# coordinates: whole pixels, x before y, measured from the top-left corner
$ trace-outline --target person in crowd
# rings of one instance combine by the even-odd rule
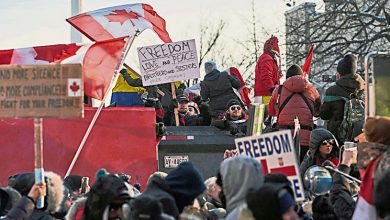
[[[72,174],[67,176],[64,178],[64,185],[69,191],[73,199],[74,200],[75,200],[81,196],[81,188],[82,176],[76,174]]]
[[[388,132],[390,129],[390,117],[382,117],[376,116],[376,117],[367,117],[364,127],[364,132],[367,142],[358,143],[358,159],[357,163],[361,176],[361,181],[359,197],[352,219],[357,220],[364,219],[362,220],[376,219],[377,215],[374,204],[373,197],[373,188],[375,182],[379,177],[383,173],[390,167],[390,136]]]
[[[20,197],[20,194],[18,195],[14,198],[8,198],[13,201],[9,203],[12,203],[10,204],[5,204],[8,205],[13,205],[5,207],[5,208],[9,210],[2,210],[1,209],[2,213],[0,213],[0,219],[10,220],[29,219],[35,208],[37,202],[39,198],[47,196],[46,195],[46,184],[44,183],[38,183],[33,185],[27,195]],[[3,202],[5,202],[1,196],[1,206],[3,206]],[[8,190],[5,193],[11,192],[15,197],[15,192],[12,192]],[[13,204],[15,199],[15,198],[19,198],[18,199],[15,204]],[[7,213],[3,211],[8,211]],[[2,216],[5,215],[6,213],[6,216]]]
[[[115,103],[115,106],[144,106],[144,103],[141,98],[140,94],[144,93],[146,91],[143,87],[139,86],[133,86],[129,85],[125,79],[125,77],[130,77],[128,78],[134,79],[138,78],[138,77],[134,75],[130,69],[122,69],[119,76],[115,86],[112,91],[111,103]]]
[[[217,177],[209,177],[205,182],[205,183],[207,190],[206,189],[207,197],[210,199],[207,199],[207,202],[210,203],[208,209],[217,208],[221,208],[223,207],[221,201],[219,197],[219,195],[221,191],[221,187],[216,183],[217,179]]]
[[[339,173],[335,172],[333,175],[333,181],[331,189],[329,194],[330,202],[333,206],[334,213],[337,217],[337,219],[342,220],[348,220],[352,219],[353,213],[355,209],[355,202],[352,197],[352,189],[351,191],[352,186],[347,178]],[[350,174],[352,164],[357,164],[357,151],[353,150],[344,150],[341,163],[338,167],[339,171],[340,171],[346,174]]]
[[[303,161],[299,169],[302,179],[307,169],[311,166],[316,165],[320,166],[327,160],[334,164],[335,166],[339,166],[339,157],[337,156],[339,152],[339,148],[336,140],[333,134],[327,130],[323,128],[318,128],[311,131],[310,142],[310,148],[308,152],[305,156]]]
[[[359,91],[364,89],[364,80],[356,73],[357,65],[357,59],[354,55],[350,54],[345,56],[342,60],[338,62],[336,78],[337,78],[336,84],[330,87],[326,90],[324,99],[320,109],[320,116],[323,120],[327,120],[327,128],[331,133],[335,135],[338,141],[340,142],[339,129],[344,117],[344,105],[345,101],[341,97],[349,99],[351,98],[351,96]]]
[[[161,204],[162,208],[162,212],[175,218],[176,219],[178,219],[180,213],[176,205],[175,199],[170,193],[170,189],[165,180],[166,175],[168,174],[161,172],[156,172],[149,177],[147,185],[144,192],[138,197],[142,197],[147,196],[154,198]]]
[[[256,190],[249,192],[246,198],[247,205],[253,216],[257,220],[269,219],[276,220],[297,220],[299,219],[298,215],[295,210],[296,204],[294,199],[294,195],[292,190],[287,184],[279,183],[265,183],[262,187]]]
[[[129,190],[123,179],[113,174],[107,174],[109,175],[104,175],[98,178],[92,186],[90,191],[87,196],[82,218],[86,220],[100,220],[108,218],[109,219],[114,219],[123,217],[123,212],[122,208],[131,198]]]
[[[216,62],[209,61],[205,63],[205,70],[206,74],[203,81],[201,83],[201,92],[200,92],[202,99],[206,101],[209,100],[210,112],[213,119],[222,118],[225,112],[226,108],[226,104],[229,100],[234,99],[240,100],[239,99],[233,90],[233,88],[238,89],[241,83],[239,79],[235,75],[230,75],[226,72],[220,72],[217,68]]]
[[[313,216],[313,220],[339,220],[334,211],[334,204],[332,205],[329,195],[325,194],[327,195],[320,195],[316,197],[313,201],[312,206]]]
[[[176,205],[180,213],[183,211],[184,207],[191,205],[194,203],[195,198],[205,191],[206,188],[203,182],[203,178],[198,170],[193,166],[191,162],[182,162],[175,168],[169,172],[165,179],[166,184],[168,185],[170,194],[173,196],[176,202]]]
[[[260,163],[256,160],[252,158],[245,156],[239,155],[239,156],[227,158],[221,163],[218,175],[217,176],[217,183],[221,188],[220,198],[223,205],[226,209],[227,214],[226,219],[227,220],[239,219],[238,215],[240,216],[247,212],[247,208],[246,199],[247,194],[251,189],[256,190],[260,188],[263,184],[264,180],[263,169]]]
[[[200,111],[197,104],[194,102],[189,102],[188,105],[188,115],[191,116],[200,114]]]
[[[311,131],[314,127],[313,116],[318,116],[321,103],[320,95],[313,85],[305,79],[302,69],[298,65],[294,64],[286,71],[286,80],[283,84],[279,86],[273,91],[271,99],[268,106],[268,112],[270,116],[277,116],[277,127],[280,129],[291,129],[292,133],[294,132],[294,119],[298,117],[301,129],[300,132],[300,160],[301,162],[309,149],[309,143]]]
[[[374,193],[373,197],[374,203],[378,217],[379,217],[384,220],[389,220],[390,218],[390,193],[389,189],[390,183],[390,171],[386,170],[385,172],[378,177],[378,179],[375,184],[374,189]]]
[[[254,102],[257,103],[268,105],[272,92],[276,85],[280,85],[280,78],[282,74],[277,61],[276,57],[280,57],[280,52],[278,44],[278,37],[272,36],[264,43],[263,54],[259,58],[256,65],[255,70],[254,98],[255,96]]]
[[[179,95],[176,99],[172,100],[172,102],[164,116],[164,124],[167,126],[174,126],[176,125],[174,109],[178,107],[179,124],[182,126],[206,126],[210,125],[210,116],[207,104],[203,103],[200,107],[200,113],[196,115],[196,114],[189,113],[189,98],[184,95]]]
[[[11,208],[15,206],[21,197],[20,193],[11,187],[0,187],[0,217],[3,216],[5,216]]]
[[[51,172],[44,172],[45,179],[45,183],[47,187],[46,191],[46,195],[44,198],[44,208],[40,209],[35,208],[30,215],[30,219],[53,219],[52,214],[56,212],[60,207],[61,203],[63,200],[63,182],[58,174]],[[35,175],[31,171],[26,173],[17,174],[8,178],[8,185],[16,190],[23,196],[27,196],[31,190],[34,185],[35,181]],[[36,194],[36,190],[40,191],[39,187],[34,189]]]
[[[232,135],[241,136],[245,136],[246,132],[247,122],[247,116],[245,113],[240,101],[236,100],[237,99],[233,99],[228,101],[224,119],[220,120],[215,120],[210,124],[224,130],[229,130]]]
[[[155,198],[149,195],[144,195],[146,196],[141,196],[137,197],[130,203],[131,205],[130,219],[133,220],[142,220],[146,219],[155,220],[174,220],[175,218],[163,212],[163,209],[161,203]]]

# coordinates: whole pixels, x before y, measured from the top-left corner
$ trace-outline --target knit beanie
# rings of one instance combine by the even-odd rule
[[[390,145],[390,136],[388,132],[389,132],[390,128],[390,118],[388,117],[383,117],[377,116],[375,117],[370,117],[366,119],[366,122],[364,128],[364,132],[366,136],[367,141],[370,142],[378,143],[386,145]]]
[[[229,100],[226,107],[227,107],[228,110],[231,106],[236,105],[241,106],[242,108],[240,101],[236,99],[233,99]]]
[[[319,147],[324,140],[331,139],[335,139],[335,138],[331,132],[326,129],[322,128],[318,128],[313,130],[312,130],[310,138],[310,148],[315,148],[315,149],[319,148]]]
[[[203,181],[203,178],[198,170],[193,166],[191,162],[182,162],[165,177],[165,180],[170,189],[171,194],[172,194],[176,201],[177,207],[181,213],[185,206],[191,205],[195,198],[203,192],[204,192],[206,188]]]
[[[301,75],[303,76],[304,74],[301,68],[302,67],[300,67],[296,64],[292,65],[287,71],[286,74],[286,78],[287,78],[297,75]]]
[[[342,60],[340,60],[337,66],[337,72],[342,76],[349,74],[353,74],[356,73],[357,65],[357,60],[355,56],[351,54],[347,54]]]
[[[278,194],[279,202],[279,210],[282,215],[289,211],[290,207],[296,205],[295,201],[294,201],[293,197],[286,189],[282,189]]]

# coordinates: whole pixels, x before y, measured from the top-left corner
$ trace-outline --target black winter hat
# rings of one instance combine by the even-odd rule
[[[287,78],[297,75],[301,75],[303,76],[304,74],[301,68],[302,67],[300,67],[296,64],[292,65],[287,71],[286,74],[286,78]]]
[[[335,139],[335,138],[331,132],[326,129],[322,128],[319,128],[312,130],[310,138],[310,148],[316,149],[319,148],[319,147],[324,140],[331,139]]]
[[[203,192],[204,192],[206,188],[203,181],[203,178],[198,170],[193,166],[191,162],[182,162],[165,177],[165,181],[170,188],[171,193],[175,199],[179,212],[183,212],[182,211],[186,205],[191,205],[195,198]]]
[[[81,187],[82,178],[83,178],[82,176],[78,175],[70,175],[66,177],[65,177],[64,181],[64,185],[70,190],[70,192],[78,191]]]
[[[231,106],[235,105],[238,105],[242,107],[242,106],[239,100],[235,99],[232,99],[228,101],[227,108],[228,110]]]
[[[328,195],[321,195],[319,196],[318,196],[314,199],[312,204],[313,218],[316,220],[336,220],[338,219],[335,214],[334,211],[333,207],[331,203]]]
[[[141,220],[145,219],[152,220],[158,220],[163,219],[161,215],[162,213],[162,207],[160,202],[152,197],[147,195],[140,195],[142,196],[137,197],[132,201],[131,206],[132,211],[131,212],[131,219],[136,220]]]
[[[350,54],[346,55],[345,56],[342,60],[340,60],[337,66],[337,72],[342,76],[349,74],[352,74],[356,73],[357,67],[357,62],[356,64],[357,59],[354,55]]]

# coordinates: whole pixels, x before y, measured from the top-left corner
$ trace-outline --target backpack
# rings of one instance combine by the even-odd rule
[[[365,113],[364,94],[364,90],[358,90],[351,94],[349,99],[344,97],[339,97],[345,102],[344,106],[343,119],[340,125],[338,132],[338,136],[339,140],[343,143],[347,141],[353,141],[353,136],[352,138],[354,126],[358,123],[364,122]]]

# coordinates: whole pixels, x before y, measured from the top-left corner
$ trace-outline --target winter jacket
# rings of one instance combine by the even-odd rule
[[[280,96],[279,101],[278,107],[275,106],[278,96],[278,87],[274,89],[270,102],[268,106],[268,111],[269,115],[274,116],[278,116],[278,125],[282,128],[292,128],[291,131],[294,132],[294,119],[297,115],[301,126],[300,137],[300,142],[301,146],[309,146],[310,136],[312,128],[314,125],[313,116],[318,116],[321,103],[320,97],[318,92],[311,83],[306,80],[303,76],[298,75],[287,78],[283,84]],[[298,94],[293,95],[282,110],[281,112],[278,112],[282,104],[283,104],[287,97],[294,93]],[[306,104],[304,100],[299,94],[299,93],[305,96],[311,108]]]
[[[339,220],[349,220],[352,218],[356,203],[353,199],[350,190],[350,184],[347,179],[347,178],[336,172],[333,175],[333,182],[332,186],[330,190],[330,200],[333,206],[334,211],[336,215]],[[338,168],[340,171],[349,174],[351,169],[347,166],[342,164]]]
[[[330,132],[325,129],[321,128],[317,128],[319,129],[316,129],[312,132],[309,147],[310,147],[308,152],[305,156],[300,166],[299,171],[302,178],[303,179],[305,173],[308,168],[314,165],[321,166],[324,161],[328,160],[338,167],[339,163],[339,159],[338,156],[339,152],[339,148],[337,145],[333,147],[331,152],[328,156],[327,158],[322,158],[322,157],[319,153],[319,149],[322,141],[326,140],[327,139],[335,139],[335,138]],[[316,133],[321,133],[321,137],[320,138],[318,134]]]
[[[220,167],[220,173],[222,181],[222,189],[224,196],[225,194],[226,202],[227,220],[234,219],[238,219],[237,217],[239,213],[240,208],[246,204],[246,198],[248,191],[252,189],[255,190],[259,188],[263,185],[264,179],[263,170],[261,164],[256,160],[252,158],[245,156],[238,156],[229,158],[223,161]]]
[[[16,206],[11,209],[8,213],[6,217],[5,217],[1,219],[10,220],[25,220],[29,219],[30,216],[34,210],[35,206],[34,202],[32,200],[25,196],[23,196],[16,205]]]
[[[179,211],[176,205],[175,199],[174,198],[169,192],[169,187],[166,183],[164,179],[158,176],[152,176],[150,179],[148,184],[145,190],[139,197],[146,196],[150,196],[156,199],[161,203],[162,207],[162,211],[167,214],[172,216],[176,219],[178,219],[179,215]]]
[[[241,100],[237,96],[233,90],[233,88],[238,89],[240,88],[241,83],[237,77],[233,75],[230,75],[226,72],[221,72],[216,69],[209,73],[204,77],[204,81],[201,82],[201,95],[202,99],[206,101],[206,100],[210,99],[209,103],[210,107],[210,111],[211,115],[216,117],[219,114],[223,114],[226,110],[226,106],[229,100],[234,99]]]
[[[339,141],[338,133],[338,129],[340,126],[343,119],[344,113],[344,101],[339,99],[335,99],[331,97],[337,96],[341,96],[349,99],[352,93],[353,93],[357,90],[362,89],[360,83],[356,74],[349,74],[342,77],[336,81],[336,84],[330,87],[326,90],[324,99],[320,109],[320,116],[323,120],[327,120],[327,129],[336,136]]]
[[[277,62],[274,57],[269,53],[265,49],[257,62],[255,70],[255,79],[254,92],[254,96],[271,96],[270,88],[271,89],[275,87],[275,86],[280,84],[280,79],[279,70]]]

